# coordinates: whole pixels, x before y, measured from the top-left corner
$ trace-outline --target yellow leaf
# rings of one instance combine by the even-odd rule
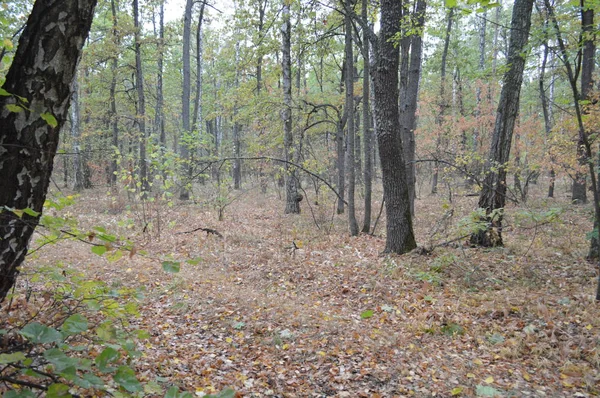
[[[451,392],[450,392],[452,396],[457,396],[461,394],[463,390],[463,387],[457,387],[453,389],[452,388]]]
[[[231,337],[227,337],[226,340],[227,343],[232,343],[233,339]]]
[[[568,380],[563,380],[561,381],[564,387],[571,388],[575,386]]]
[[[324,351],[321,351],[317,352],[317,354],[324,357],[325,355],[326,357],[326,353]]]
[[[484,381],[485,383],[490,384],[494,382],[494,378],[491,376],[487,377]]]
[[[478,359],[473,360],[473,363],[480,366],[484,364],[483,363],[482,360],[477,358]]]
[[[523,378],[527,381],[530,381],[531,379],[531,377],[527,372],[523,371],[522,374]]]
[[[589,324],[585,327],[587,330],[591,330],[592,328],[592,326],[593,325]]]
[[[289,343],[288,345],[287,343],[283,345],[282,348],[283,350],[287,350],[289,347]]]
[[[475,378],[476,377],[475,374],[471,373],[469,373],[468,372],[467,377],[471,378]]]

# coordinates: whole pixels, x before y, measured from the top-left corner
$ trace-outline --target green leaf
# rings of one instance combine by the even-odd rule
[[[232,389],[229,388],[222,391],[215,395],[206,395],[205,398],[235,398],[236,392]]]
[[[113,378],[116,383],[130,392],[134,393],[142,390],[142,386],[135,376],[135,372],[129,367],[125,365],[121,365],[117,370]]]
[[[19,390],[21,391],[13,390],[7,391],[3,396],[3,398],[35,398],[38,396],[31,391],[32,390],[26,389]]]
[[[88,322],[86,318],[79,314],[74,314],[67,318],[63,324],[61,330],[68,335],[71,335],[81,333],[88,329]]]
[[[490,386],[477,385],[476,388],[476,395],[482,397],[492,397],[501,396],[502,392]]]
[[[99,245],[97,246],[93,246],[91,249],[92,252],[100,256],[102,256],[105,252],[106,254],[107,248],[103,245]]]
[[[64,397],[68,398],[73,396],[69,393],[69,386],[66,385],[61,383],[54,383],[49,386],[46,395],[47,398],[59,398]]]
[[[179,262],[167,261],[163,261],[162,266],[163,270],[168,273],[178,273],[180,270],[180,264]]]
[[[456,387],[450,391],[451,396],[456,396],[461,395],[462,391],[463,391],[463,387],[459,386],[460,387]]]
[[[372,310],[365,310],[367,311],[363,311],[360,316],[361,316],[362,319],[366,319],[370,318],[374,315],[374,311]]]
[[[457,0],[445,0],[445,4],[447,8],[453,8],[457,6]]]
[[[9,92],[2,88],[0,88],[0,96],[11,96],[11,94]]]
[[[488,341],[492,344],[494,344],[494,345],[503,343],[505,340],[504,336],[498,333],[494,333],[494,334],[488,337]]]
[[[109,262],[115,262],[119,260],[119,259],[123,257],[123,251],[121,250],[115,250],[115,251],[108,254],[107,257],[106,257]]]
[[[46,121],[47,124],[54,128],[58,127],[58,123],[54,115],[50,113],[46,112],[40,115],[43,120]]]
[[[34,210],[30,208],[25,208],[24,210],[23,208],[23,213],[27,214],[33,217],[38,217],[41,213]]]
[[[44,344],[49,343],[53,343],[61,341],[63,338],[62,334],[58,330],[46,326],[36,322],[33,322],[26,325],[19,333],[33,343],[40,343]]]
[[[13,104],[6,104],[6,109],[10,112],[18,113],[24,110],[21,106]]]
[[[83,388],[90,389],[88,388],[104,389],[104,381],[100,378],[95,375],[90,373],[85,373],[82,378],[78,378],[73,382],[77,385]]]
[[[44,358],[50,362],[56,368],[57,372],[62,372],[66,370],[71,367],[74,367],[78,365],[78,360],[74,358],[69,357],[61,350],[57,348],[51,348],[53,349],[46,350],[43,354]]]
[[[95,363],[99,370],[103,372],[110,372],[116,368],[108,367],[107,365],[112,362],[116,361],[119,357],[118,351],[110,347],[106,347],[95,359]]]
[[[22,352],[13,352],[15,353],[7,354],[0,354],[0,364],[2,364],[17,363],[25,360],[26,358],[25,354]]]

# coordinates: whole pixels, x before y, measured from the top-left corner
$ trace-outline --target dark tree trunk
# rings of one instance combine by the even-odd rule
[[[202,36],[203,19],[206,2],[201,2],[196,32],[196,95],[194,101],[194,109],[191,127],[191,130],[196,140],[201,139],[202,124],[203,126],[202,117],[202,98],[203,92],[202,88],[203,80],[203,34]],[[202,155],[202,149],[199,149],[196,153],[197,157]],[[191,175],[191,169],[189,169],[188,174]]]
[[[256,80],[256,91],[257,95],[260,95],[262,83],[262,76],[263,54],[262,49],[259,47],[257,50]],[[266,8],[267,4],[267,0],[259,0],[258,4],[259,18],[257,29],[259,39],[262,43],[264,32],[264,21]]]
[[[345,141],[344,128],[347,118],[345,109],[343,113],[338,113],[343,116],[337,120],[336,143],[336,148],[337,160],[336,164],[338,173],[338,182],[337,187],[339,195],[337,203],[337,214],[343,214],[345,209],[345,149]]]
[[[417,107],[422,59],[422,31],[425,22],[426,0],[417,0],[415,11],[416,23],[412,28],[418,33],[410,35],[410,57],[406,59],[407,64],[406,75],[400,78],[406,82],[400,86],[400,122],[401,134],[406,166],[406,176],[409,194],[411,213],[414,217],[414,204],[416,197],[416,170],[415,163],[416,145],[414,132],[417,126]]]
[[[284,144],[285,160],[289,162],[293,162],[293,144],[292,121],[292,89],[291,62],[291,35],[290,6],[288,1],[284,0],[282,13],[283,21],[281,30],[282,38],[282,62],[284,106],[282,116],[284,127]],[[286,192],[286,202],[285,213],[300,214],[300,202],[302,197],[298,192],[296,170],[288,163],[286,163],[286,176],[285,180]]]
[[[490,151],[488,157],[487,174],[484,181],[478,204],[479,208],[485,209],[487,228],[471,234],[471,242],[477,245],[490,247],[503,245],[502,236],[502,214],[506,201],[506,168],[509,158],[514,127],[519,108],[520,93],[525,63],[525,47],[527,43],[531,24],[531,16],[533,5],[533,0],[516,0],[513,7],[509,48],[506,71],[503,80],[503,85],[500,97]]]
[[[14,285],[21,265],[27,252],[29,241],[41,215],[53,167],[53,162],[59,139],[59,132],[67,119],[71,92],[71,86],[82,47],[85,42],[91,25],[96,0],[58,0],[54,1],[36,1],[20,38],[16,53],[2,88],[9,93],[28,99],[27,107],[19,112],[10,112],[5,105],[17,102],[14,96],[0,96],[0,176],[0,208],[31,209],[39,214],[23,214],[21,218],[7,210],[0,212],[0,290],[0,303]]]
[[[164,0],[160,2],[159,17],[158,55],[157,60],[157,87],[156,96],[157,96],[155,112],[155,133],[157,133],[159,138],[161,159],[164,163],[167,144],[166,143],[166,137],[164,115],[163,73],[164,69],[163,65],[165,44],[164,37]],[[167,176],[167,172],[163,164],[162,176],[164,181]]]
[[[450,8],[447,15],[447,23],[441,62],[441,66],[439,100],[439,112],[436,120],[438,135],[436,141],[436,158],[440,158],[442,147],[444,147],[443,130],[444,117],[449,106],[449,102],[446,97],[446,72],[447,58],[451,34],[452,24],[454,16],[454,8]],[[432,179],[432,184],[431,193],[436,195],[439,176],[439,164],[436,160],[434,167],[434,171]]]
[[[183,182],[179,196],[180,200],[189,200],[190,196],[188,186],[191,182],[186,179],[190,175],[191,165],[188,137],[191,132],[190,107],[191,97],[191,69],[190,54],[191,32],[193,0],[187,0],[184,13],[183,42],[183,75],[182,98],[182,122],[183,126],[182,135],[180,142],[180,153],[183,160]]]
[[[368,35],[365,29],[363,29],[363,46],[362,50],[364,70],[363,75],[363,130],[364,164],[363,174],[364,184],[364,217],[362,231],[364,233],[370,233],[371,223],[372,199],[372,175],[373,171],[372,160],[373,153],[372,144],[373,146],[370,110],[370,53]],[[365,21],[368,17],[368,0],[362,0],[362,9],[361,16]]]
[[[346,174],[348,185],[348,221],[351,236],[357,236],[359,231],[355,213],[355,188],[356,184],[355,151],[355,127],[354,104],[354,60],[352,36],[353,26],[350,13],[346,11],[345,21],[345,106],[348,146],[346,152]],[[347,10],[351,10],[354,4],[352,0],[343,0]]]
[[[133,0],[133,6],[135,33],[135,47],[136,71],[137,109],[136,121],[138,125],[140,133],[139,150],[139,176],[141,184],[142,198],[146,198],[146,192],[150,191],[150,185],[148,179],[148,165],[146,151],[147,139],[145,115],[145,104],[144,81],[141,56],[141,31],[138,6],[138,0]]]
[[[118,66],[118,56],[114,53],[111,59],[111,80],[109,92],[110,113],[111,139],[112,149],[115,153],[112,154],[112,158],[110,170],[111,174],[110,178],[111,182],[111,185],[115,186],[117,182],[118,162],[119,134],[117,114],[116,101],[117,70]],[[112,25],[112,38],[114,47],[119,49],[120,41],[118,34],[116,0],[111,0],[111,11],[113,20]]]
[[[542,58],[539,75],[539,89],[541,105],[544,121],[546,141],[550,139],[552,128],[552,109],[549,103],[548,98],[546,95],[545,80],[546,72],[546,68],[549,52],[547,33],[544,38]],[[551,156],[551,168],[549,173],[550,179],[548,190],[548,197],[554,197],[555,181],[554,158]],[[544,26],[544,31],[547,32],[547,21]],[[553,92],[553,82],[552,80],[550,91]],[[552,97],[550,102],[552,102]]]
[[[379,38],[376,42],[377,46],[375,67],[371,69],[374,83],[374,112],[381,165],[387,223],[386,229],[387,233],[385,251],[400,254],[408,252],[416,247],[410,209],[409,193],[406,178],[405,165],[400,132],[398,103],[399,99],[398,82],[399,58],[399,49],[391,39],[398,33],[402,9],[401,1],[393,0],[381,0],[381,17]]]

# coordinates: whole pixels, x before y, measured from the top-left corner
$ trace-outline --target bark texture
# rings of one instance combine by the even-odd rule
[[[401,2],[394,0],[381,0],[381,17],[379,38],[377,42],[377,58],[372,73],[374,84],[374,112],[382,175],[387,222],[386,229],[387,234],[385,252],[403,254],[415,248],[416,244],[413,231],[408,188],[406,178],[405,166],[400,132],[398,103],[399,99],[398,81],[399,59],[399,49],[391,39],[399,30],[399,23],[401,16]]]
[[[285,160],[288,162],[293,162],[293,144],[292,121],[292,99],[291,52],[291,35],[290,6],[288,1],[284,0],[282,14],[283,18],[283,22],[281,30],[282,38],[282,61],[284,106],[282,116],[284,127],[284,144]],[[289,213],[296,214],[300,213],[300,203],[302,196],[298,194],[297,178],[295,169],[286,162],[286,176],[285,180],[286,194],[286,201],[285,214]]]
[[[39,221],[39,216],[24,214],[20,218],[7,209],[31,209],[41,214],[49,183],[61,128],[67,119],[71,94],[71,86],[82,48],[90,29],[96,0],[46,0],[35,3],[19,42],[16,54],[3,86],[7,92],[27,99],[26,109],[15,113],[6,108],[6,104],[16,104],[15,96],[0,96],[0,176],[0,273],[0,302],[4,299],[14,284],[25,256],[31,236]],[[52,125],[41,117],[50,114],[56,119],[56,126]]]
[[[518,115],[521,86],[525,62],[524,54],[530,31],[533,0],[516,0],[513,7],[510,38],[506,72],[503,79],[503,85],[497,110],[495,124],[490,151],[488,156],[489,162],[478,204],[479,208],[485,209],[486,214],[485,221],[487,227],[472,234],[471,243],[485,247],[502,246],[502,214],[506,201],[506,177],[507,173],[506,166],[509,159],[514,126]]]

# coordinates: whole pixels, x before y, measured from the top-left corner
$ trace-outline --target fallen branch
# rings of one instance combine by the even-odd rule
[[[216,230],[215,229],[199,227],[199,228],[194,229],[189,231],[185,231],[176,233],[176,235],[187,234],[193,233],[199,231],[203,231],[207,233],[207,235],[212,234],[213,234],[221,238],[223,238],[223,235]]]

